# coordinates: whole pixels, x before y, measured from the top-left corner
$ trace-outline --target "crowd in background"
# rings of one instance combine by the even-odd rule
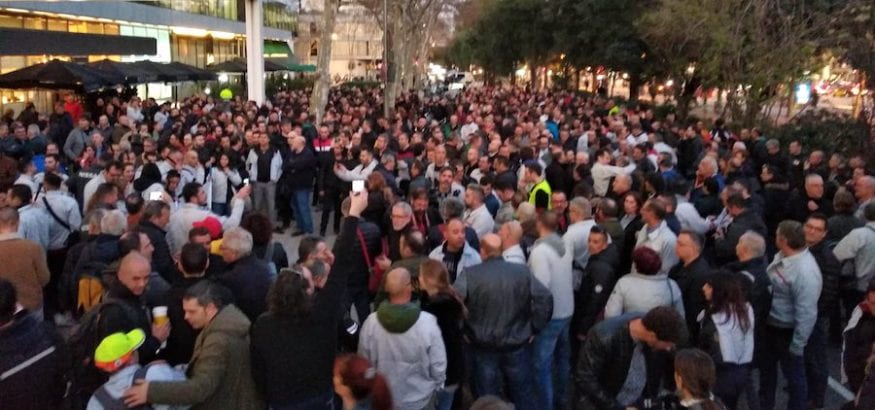
[[[86,108],[71,94],[46,114],[31,106],[0,120],[0,408],[109,409],[131,407],[217,409],[491,409],[646,408],[774,409],[779,367],[786,381],[788,409],[823,408],[829,375],[828,346],[842,345],[842,381],[857,397],[846,408],[875,409],[875,171],[861,154],[808,149],[802,139],[783,144],[757,129],[739,129],[718,119],[709,124],[656,117],[652,108],[572,93],[489,87],[464,91],[454,97],[402,93],[390,117],[383,116],[380,90],[333,90],[320,123],[310,118],[307,92],[281,91],[264,104],[196,96],[172,103],[107,97]],[[284,234],[300,237],[296,258],[277,239]]]

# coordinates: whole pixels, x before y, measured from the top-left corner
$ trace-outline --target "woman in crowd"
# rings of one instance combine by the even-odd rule
[[[623,214],[619,221],[624,230],[624,243],[620,244],[621,258],[621,265],[618,273],[621,275],[629,272],[631,268],[631,256],[635,245],[637,232],[641,230],[644,225],[640,215],[640,210],[643,204],[643,198],[636,192],[628,192],[622,197],[623,210]]]
[[[460,296],[449,283],[449,276],[445,266],[442,262],[434,260],[427,260],[420,265],[419,272],[419,287],[427,296],[423,302],[423,310],[432,314],[437,318],[446,350],[447,362],[447,377],[444,388],[438,392],[437,397],[436,410],[450,410],[464,374],[464,359],[462,325],[466,312]]]
[[[716,366],[716,381],[714,392],[729,409],[735,409],[739,398],[748,385],[754,350],[754,314],[751,305],[746,302],[741,285],[735,275],[727,271],[719,271],[711,277],[702,289],[706,300],[709,304],[700,323],[701,331],[697,345],[711,356]],[[693,311],[687,314],[698,314]]]
[[[252,253],[260,259],[269,264],[273,264],[273,271],[279,271],[288,267],[289,263],[285,249],[281,243],[272,240],[273,229],[270,220],[264,214],[258,213],[249,213],[241,222],[241,227],[252,233],[253,243]]]
[[[89,200],[85,207],[84,211],[85,215],[98,208],[111,210],[117,207],[119,199],[118,187],[111,183],[104,183],[99,185],[92,197]]]
[[[148,163],[143,166],[140,175],[141,176],[134,181],[134,190],[142,194],[143,199],[147,201],[152,200],[153,193],[163,193],[164,189],[162,182],[160,170],[156,164],[152,163]]]
[[[394,196],[391,190],[387,185],[382,173],[378,172],[373,172],[367,177],[366,184],[366,188],[368,192],[368,207],[363,213],[362,217],[367,220],[376,224],[380,227],[382,232],[387,232],[386,227],[386,218],[387,212],[393,203]]]
[[[698,349],[684,349],[676,353],[674,361],[674,378],[678,394],[680,408],[690,410],[723,410],[726,408],[716,400],[712,392],[715,382],[715,366],[708,354]]]
[[[335,408],[346,410],[392,410],[392,397],[385,377],[381,374],[363,357],[351,354],[336,357],[334,365],[334,375],[333,379],[335,391],[342,401]]]
[[[605,318],[615,317],[630,312],[646,312],[653,308],[660,306],[673,306],[683,317],[684,313],[683,300],[679,287],[676,282],[665,275],[658,274],[662,266],[660,256],[652,249],[643,246],[635,249],[632,254],[633,264],[632,272],[620,278],[606,304],[604,314]]]
[[[211,206],[213,213],[222,216],[229,215],[228,203],[233,195],[234,189],[242,184],[242,179],[239,173],[232,163],[232,154],[224,151],[218,155],[218,163],[210,169],[210,178],[212,186],[212,202]]]

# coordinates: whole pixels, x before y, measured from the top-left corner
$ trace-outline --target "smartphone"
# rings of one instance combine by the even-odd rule
[[[352,182],[352,188],[353,192],[359,192],[364,191],[365,187],[365,185],[364,180],[355,180],[353,181]]]
[[[162,200],[162,193],[160,192],[151,192],[149,195],[149,200],[152,201],[158,201]]]
[[[250,179],[248,178],[244,178],[243,180],[243,184],[245,185],[249,185],[250,181]]]

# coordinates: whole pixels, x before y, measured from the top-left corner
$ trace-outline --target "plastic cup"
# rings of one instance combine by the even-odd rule
[[[153,320],[153,324],[157,326],[161,326],[168,323],[169,319],[167,315],[167,306],[157,306],[152,309]]]

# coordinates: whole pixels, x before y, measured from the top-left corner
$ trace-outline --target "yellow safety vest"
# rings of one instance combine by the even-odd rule
[[[548,205],[547,209],[552,209],[552,193],[551,188],[546,180],[542,180],[531,189],[529,196],[529,201],[532,205],[536,205],[536,196],[538,191],[544,191],[547,195],[548,201]]]

